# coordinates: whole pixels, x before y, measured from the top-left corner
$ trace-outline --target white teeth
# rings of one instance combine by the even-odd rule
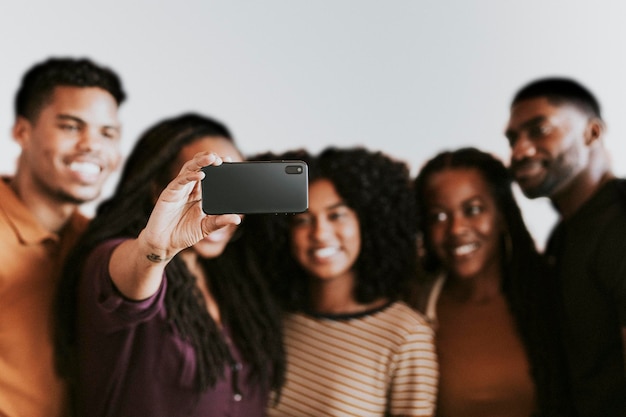
[[[69,165],[71,170],[85,174],[93,175],[94,174],[99,174],[101,170],[99,165],[89,162],[73,162]]]
[[[314,251],[315,256],[319,258],[327,258],[333,255],[339,251],[336,247],[327,247],[325,248],[318,249]]]
[[[474,251],[477,247],[478,246],[474,243],[469,243],[471,244],[466,244],[455,248],[454,250],[454,254],[460,256],[468,254]]]

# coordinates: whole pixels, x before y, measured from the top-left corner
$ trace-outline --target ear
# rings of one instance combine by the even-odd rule
[[[584,133],[585,143],[586,146],[589,146],[595,143],[599,143],[598,141],[603,135],[606,128],[604,123],[601,119],[597,118],[591,118],[588,123]]]
[[[23,116],[18,116],[16,120],[12,129],[12,134],[14,139],[20,146],[24,150],[28,148],[30,141],[32,126],[31,122]]]

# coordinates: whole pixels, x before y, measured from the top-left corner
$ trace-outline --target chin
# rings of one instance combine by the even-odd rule
[[[516,180],[522,192],[526,197],[531,199],[548,196],[550,189],[550,184],[544,179],[542,178],[540,179]]]
[[[474,278],[479,274],[480,270],[480,268],[471,268],[465,267],[467,268],[452,268],[450,272],[456,279],[461,280],[469,280]]]
[[[84,203],[93,201],[97,199],[101,196],[103,185],[101,181],[96,183],[88,184],[83,184],[71,186],[58,190],[59,194],[64,195],[68,200],[72,199],[76,201],[80,201]]]
[[[523,187],[525,188],[520,187],[524,196],[530,199],[545,197],[547,196],[547,194],[541,185],[540,186],[528,187]]]
[[[100,191],[92,193],[59,193],[60,200],[76,205],[80,205],[92,202],[96,200],[100,195]]]
[[[348,271],[338,268],[309,268],[308,271],[310,275],[316,279],[323,281],[332,280],[336,278],[346,274]]]

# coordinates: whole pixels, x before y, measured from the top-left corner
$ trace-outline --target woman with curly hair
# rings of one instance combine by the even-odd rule
[[[262,216],[258,231],[268,243],[258,249],[266,260],[267,273],[272,275],[274,288],[286,311],[284,330],[288,365],[285,384],[278,404],[267,409],[270,416],[429,416],[433,415],[438,373],[433,342],[433,333],[423,317],[399,299],[405,282],[414,275],[416,258],[414,205],[407,166],[379,152],[372,152],[362,148],[344,149],[328,148],[315,158],[302,151],[262,157],[272,159],[302,159],[309,164],[309,210],[291,217]]]
[[[77,416],[164,416],[263,416],[270,391],[279,389],[285,375],[280,314],[253,263],[241,244],[246,240],[245,230],[237,229],[241,217],[237,215],[206,216],[201,210],[201,166],[221,163],[222,159],[243,160],[228,129],[218,121],[196,114],[186,114],[158,122],[144,133],[129,156],[116,191],[111,198],[99,206],[97,214],[67,264],[57,303],[57,360],[61,373],[72,382]]]
[[[558,332],[551,314],[553,300],[547,299],[549,280],[545,279],[546,268],[525,225],[511,187],[511,177],[500,160],[474,147],[439,153],[423,166],[414,183],[420,214],[420,228],[424,236],[424,268],[436,277],[432,287],[418,306],[435,324],[440,373],[437,414],[442,416],[527,417],[533,415],[568,416],[566,397],[559,379]]]

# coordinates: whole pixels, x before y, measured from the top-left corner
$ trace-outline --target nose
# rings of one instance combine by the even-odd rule
[[[102,139],[99,132],[94,129],[84,129],[81,133],[78,140],[77,147],[80,151],[87,152],[91,152],[96,150],[100,148]]]
[[[465,217],[461,215],[451,215],[448,225],[448,233],[455,236],[458,235],[462,235],[467,229],[467,221]]]
[[[533,141],[529,139],[525,134],[521,134],[517,139],[511,146],[511,156],[512,160],[517,161],[533,156],[537,152]]]
[[[322,218],[318,218],[313,221],[312,226],[310,232],[311,237],[316,241],[322,241],[329,235],[331,225],[328,221]]]

